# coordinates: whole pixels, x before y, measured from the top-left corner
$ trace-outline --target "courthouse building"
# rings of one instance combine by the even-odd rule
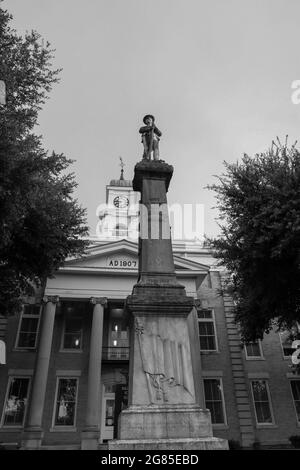
[[[25,299],[23,310],[19,315],[0,320],[0,333],[6,344],[6,362],[0,365],[0,443],[24,445],[31,429],[30,440],[43,448],[78,449],[82,446],[84,431],[97,424],[99,428],[99,446],[116,437],[118,415],[127,404],[130,336],[128,319],[124,307],[124,302],[137,281],[138,263],[137,223],[139,214],[131,203],[138,200],[138,194],[133,191],[131,181],[123,180],[123,173],[120,179],[111,181],[106,190],[107,209],[99,209],[98,236],[91,240],[86,256],[81,259],[70,259],[34,298]],[[204,405],[210,410],[215,436],[237,441],[244,447],[252,446],[254,442],[271,446],[288,444],[290,435],[300,434],[300,376],[293,375],[290,368],[291,343],[287,334],[272,332],[261,341],[243,346],[233,318],[231,299],[224,292],[225,273],[218,267],[209,247],[197,241],[173,241],[174,262],[178,281],[185,286],[187,295],[195,297],[200,340],[199,357],[201,361],[198,378],[203,388]],[[118,211],[118,221],[112,226],[112,207]],[[101,369],[101,380],[99,385],[96,380]]]

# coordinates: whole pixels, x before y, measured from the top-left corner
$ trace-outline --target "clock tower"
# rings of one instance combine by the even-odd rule
[[[132,181],[124,179],[124,171],[122,166],[120,178],[111,180],[109,185],[106,186],[106,203],[99,206],[97,212],[99,220],[96,231],[98,237],[102,239],[124,239],[138,240],[139,206],[140,193],[133,190]]]

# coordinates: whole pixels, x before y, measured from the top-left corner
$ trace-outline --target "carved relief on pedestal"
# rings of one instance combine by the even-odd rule
[[[163,338],[157,334],[149,334],[138,318],[135,318],[135,331],[137,335],[140,349],[142,367],[146,377],[150,404],[168,403],[170,391],[174,387],[180,387],[185,391],[194,399],[193,377],[188,373],[190,369],[188,365],[189,359],[189,354],[186,347],[183,343],[167,338]]]

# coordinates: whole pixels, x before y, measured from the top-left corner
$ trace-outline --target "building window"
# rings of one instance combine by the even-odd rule
[[[5,403],[2,421],[2,426],[23,426],[28,400],[29,386],[30,382],[30,378],[20,377],[11,377],[8,384],[8,388],[7,397]]]
[[[129,360],[129,333],[127,325],[124,323],[124,319],[122,317],[124,314],[124,310],[120,308],[112,308],[110,311],[112,317],[110,321],[109,328],[109,337],[108,342],[109,346],[106,351],[107,355],[107,359],[114,360]]]
[[[77,398],[78,378],[59,378],[57,384],[57,388],[55,405],[55,409],[54,426],[70,426],[74,427],[76,418],[76,406]]]
[[[245,349],[246,359],[254,359],[261,358],[263,357],[262,350],[261,341],[259,340],[251,342],[248,343],[245,343]]]
[[[116,319],[111,321],[111,325],[110,342],[111,346],[115,347],[124,348],[128,348],[129,346],[128,333],[128,327],[125,325],[123,320]]]
[[[251,380],[251,386],[252,394],[254,405],[257,424],[273,424],[274,421],[273,418],[271,406],[270,396],[267,382],[264,380]]]
[[[16,344],[16,348],[20,348],[33,349],[36,347],[38,331],[40,316],[41,306],[34,304],[27,304],[23,306],[23,310],[20,319],[18,332]]]
[[[204,385],[205,401],[206,407],[210,410],[211,414],[212,424],[226,424],[224,399],[222,383],[220,379],[204,379]]]
[[[81,350],[82,348],[83,327],[84,311],[86,307],[85,303],[81,302],[65,302],[63,305],[64,320],[64,324],[63,339],[62,349],[71,350]]]
[[[294,403],[297,417],[298,423],[300,423],[300,380],[291,380],[291,387],[293,398]]]
[[[201,309],[203,310],[198,310],[198,325],[199,329],[200,349],[202,351],[216,351],[217,349],[216,331],[213,311],[207,310]]]

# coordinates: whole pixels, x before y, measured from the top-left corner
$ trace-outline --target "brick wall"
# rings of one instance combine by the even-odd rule
[[[273,331],[264,337],[262,342],[263,360],[247,360],[244,352],[244,360],[247,385],[250,390],[250,381],[256,377],[264,379],[268,381],[270,395],[274,418],[274,425],[256,425],[253,403],[251,401],[252,412],[254,417],[255,437],[262,445],[269,445],[281,443],[285,445],[289,443],[288,439],[291,435],[300,433],[299,425],[297,423],[297,419],[290,386],[290,380],[300,378],[300,376],[292,375],[289,368],[291,361],[290,359],[284,359],[278,332]]]
[[[223,389],[227,419],[227,426],[217,425],[213,425],[215,437],[220,437],[237,440],[241,441],[239,422],[234,394],[234,385],[228,340],[227,337],[227,328],[224,310],[224,302],[221,293],[221,287],[220,277],[218,272],[211,272],[203,282],[197,294],[202,304],[203,308],[213,309],[215,317],[217,338],[218,342],[218,352],[201,352],[202,368],[205,374],[206,371],[210,373],[216,372],[222,372]]]

